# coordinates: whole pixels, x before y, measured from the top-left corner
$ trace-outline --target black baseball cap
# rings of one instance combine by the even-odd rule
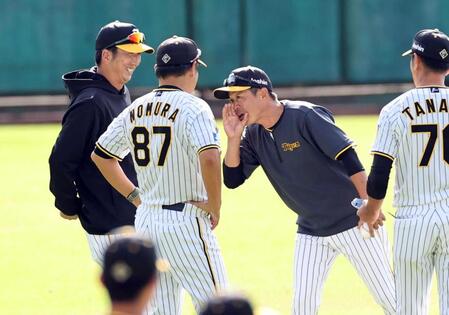
[[[406,56],[415,53],[419,55],[433,60],[440,64],[449,64],[449,39],[447,35],[437,29],[424,29],[415,34],[411,49],[403,53],[402,56]]]
[[[158,46],[156,54],[156,63],[155,68],[175,68],[183,66],[190,65],[196,61],[202,65],[207,67],[206,63],[199,59],[201,55],[201,51],[196,43],[191,39],[184,37],[177,36],[175,35],[165,40]]]
[[[133,299],[148,282],[155,277],[158,271],[162,272],[168,270],[168,264],[157,258],[154,245],[150,240],[139,238],[135,236],[126,236],[112,243],[105,252],[102,279],[113,300],[126,300]]]
[[[200,315],[253,315],[253,308],[249,301],[245,297],[236,295],[228,295],[226,296],[220,296],[212,298],[206,305],[200,313]]]
[[[266,73],[262,69],[249,65],[249,66],[238,68],[233,70],[230,74],[227,79],[224,80],[223,87],[214,90],[214,96],[219,99],[229,99],[229,92],[235,92],[247,90],[253,88],[266,88],[270,91],[272,91],[272,85],[271,81]]]
[[[101,50],[115,46],[120,49],[132,53],[153,53],[155,49],[143,43],[145,39],[145,35],[134,25],[116,20],[116,21],[107,24],[100,29],[96,39],[96,50]]]

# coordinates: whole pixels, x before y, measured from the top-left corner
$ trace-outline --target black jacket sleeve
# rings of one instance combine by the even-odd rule
[[[364,168],[359,159],[356,152],[353,148],[349,148],[338,157],[338,160],[341,160],[345,167],[348,176],[351,176],[355,174],[364,170]]]
[[[79,103],[70,108],[64,117],[61,130],[49,158],[50,174],[50,190],[55,197],[55,206],[64,213],[68,215],[74,215],[78,213],[81,208],[82,204],[79,198],[75,182],[77,178],[77,170],[84,161],[89,158],[95,142],[94,136],[99,127],[99,115],[96,105],[90,102]]]
[[[238,167],[227,167],[223,160],[223,173],[224,183],[226,187],[232,189],[236,188],[242,184],[243,184],[246,179],[245,174],[244,176],[242,164],[241,162]]]

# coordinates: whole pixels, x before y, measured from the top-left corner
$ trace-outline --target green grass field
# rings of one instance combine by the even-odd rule
[[[49,174],[47,161],[52,146],[60,129],[60,125],[28,125],[24,126],[0,126],[0,144],[2,159],[0,166],[1,182],[0,206],[2,217],[0,221],[0,278],[2,282],[0,290],[0,314],[43,314],[47,315],[66,314],[80,315],[93,314],[105,314],[108,306],[106,295],[98,279],[99,269],[91,259],[86,239],[78,221],[65,221],[59,217],[48,188]],[[277,310],[282,314],[290,314],[292,287],[292,261],[296,226],[294,213],[284,206],[262,172],[258,170],[246,184],[236,190],[223,189],[222,219],[216,230],[233,288],[249,295],[256,306],[267,306]],[[341,257],[336,261],[325,285],[320,315],[357,314],[369,315],[382,313],[353,269],[345,259]],[[337,123],[359,144],[357,150],[366,168],[370,169],[371,159],[368,152],[374,138],[377,116],[338,116]],[[438,303],[434,280],[431,299],[431,314],[438,314]],[[184,315],[194,314],[190,302],[186,297]],[[389,196],[384,210],[391,211],[391,195],[392,183],[390,183]],[[387,226],[392,240],[392,217],[388,216]],[[221,129],[222,141],[226,137]]]

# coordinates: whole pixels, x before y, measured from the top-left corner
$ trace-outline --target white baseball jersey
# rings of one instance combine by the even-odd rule
[[[403,94],[385,106],[382,110],[379,118],[377,136],[371,152],[390,158],[395,161],[396,177],[394,196],[394,206],[399,207],[432,203],[449,198],[449,112],[448,107],[449,89],[441,87],[424,87],[411,90]]]
[[[198,155],[201,151],[212,148],[219,148],[219,137],[212,111],[205,101],[174,87],[161,87],[137,99],[116,118],[97,142],[97,147],[105,153],[120,160],[130,151],[134,161],[141,195],[142,205],[137,208],[135,226],[137,232],[154,241],[159,256],[168,260],[171,266],[170,271],[159,277],[154,301],[145,314],[170,315],[180,314],[180,297],[182,288],[188,291],[198,312],[203,304],[220,289],[226,287],[226,275],[223,261],[217,240],[211,230],[210,220],[206,212],[186,202],[191,200],[200,201],[208,200],[202,177]]]
[[[197,97],[180,90],[172,89],[157,89],[152,92],[137,99],[114,120],[106,131],[98,140],[97,147],[106,153],[118,159],[123,159],[131,150],[139,184],[142,194],[141,199],[144,204],[159,205],[167,205],[190,200],[203,201],[208,199],[201,176],[198,153],[205,149],[213,147],[219,148],[219,136],[212,112],[206,102]]]
[[[395,161],[396,179],[394,194],[394,204],[397,208],[394,230],[395,231],[394,246],[395,277],[397,293],[397,315],[428,314],[430,287],[433,271],[436,271],[439,287],[440,314],[449,314],[449,286],[449,275],[447,267],[449,263],[449,112],[448,108],[449,88],[435,86],[416,88],[403,94],[385,106],[380,115],[377,135],[372,153],[387,157]]]

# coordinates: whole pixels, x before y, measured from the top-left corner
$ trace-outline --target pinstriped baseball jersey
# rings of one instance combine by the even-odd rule
[[[113,121],[107,130],[98,140],[97,147],[105,153],[121,160],[130,151],[133,157],[140,189],[142,193],[141,199],[144,204],[159,205],[173,204],[190,200],[202,201],[207,200],[207,196],[202,179],[198,159],[198,153],[207,148],[214,147],[219,148],[219,137],[213,115],[208,104],[199,98],[175,88],[160,88],[136,100]]]
[[[396,179],[394,193],[394,206],[400,207],[433,203],[449,198],[449,112],[448,107],[449,91],[448,87],[422,87],[413,89],[401,95],[388,104],[382,109],[379,119],[376,139],[372,149],[372,153],[382,155],[395,161],[396,173]]]
[[[165,85],[136,100],[115,119],[97,142],[97,149],[120,160],[130,151],[134,162],[141,194],[142,204],[137,208],[135,224],[137,233],[149,238],[155,242],[158,255],[167,260],[171,266],[170,271],[158,278],[156,293],[151,306],[145,311],[145,315],[180,315],[181,288],[187,290],[197,311],[213,294],[227,286],[226,272],[218,243],[212,231],[208,213],[186,201],[204,201],[208,199],[204,185],[198,156],[201,151],[210,148],[219,148],[219,138],[213,115],[206,102],[175,87]]]

